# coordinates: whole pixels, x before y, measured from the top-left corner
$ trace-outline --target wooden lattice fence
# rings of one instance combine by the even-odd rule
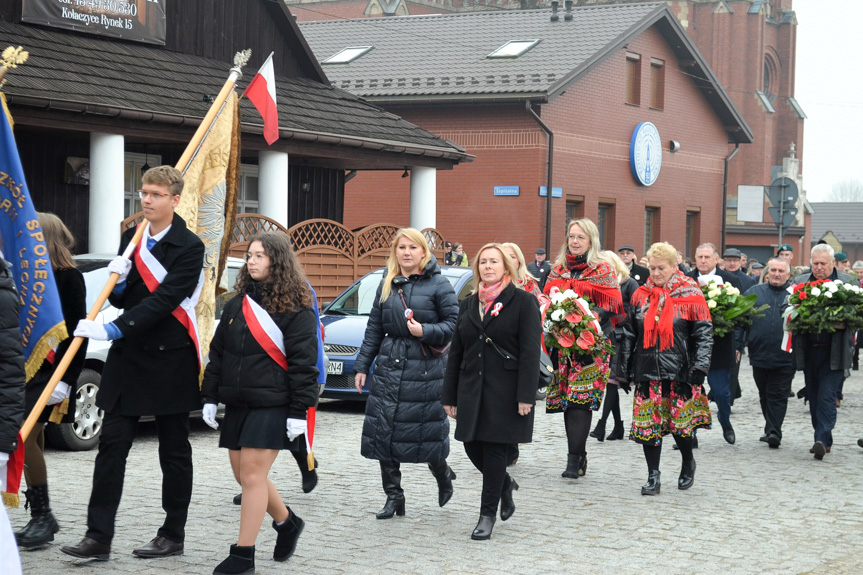
[[[250,240],[258,233],[269,231],[282,231],[288,233],[298,257],[303,264],[309,281],[316,290],[319,302],[329,302],[361,276],[385,265],[393,237],[401,226],[384,223],[370,225],[355,232],[335,221],[324,219],[314,219],[301,222],[287,230],[277,222],[268,217],[253,213],[245,213],[237,215],[231,239],[229,256],[244,257]],[[438,261],[443,262],[444,238],[436,229],[426,228],[422,232]],[[143,220],[143,211],[123,220],[122,230],[133,227]]]

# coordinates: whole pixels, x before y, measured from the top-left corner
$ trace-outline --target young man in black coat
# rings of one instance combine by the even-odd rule
[[[723,432],[724,439],[730,444],[734,444],[736,440],[735,434],[730,422],[731,392],[731,375],[733,367],[739,362],[740,356],[738,344],[735,340],[735,333],[731,332],[722,337],[714,336],[714,340],[710,368],[707,378],[711,389],[711,395],[717,404],[718,416]],[[737,277],[718,268],[719,255],[715,245],[710,242],[697,246],[695,254],[696,268],[685,275],[698,281],[703,276],[717,276],[742,292],[740,282]]]
[[[141,415],[154,415],[158,429],[160,462],[163,476],[162,505],[167,517],[154,539],[132,552],[139,557],[160,557],[183,554],[184,530],[192,488],[192,454],[189,440],[189,412],[202,406],[198,385],[199,363],[196,334],[174,315],[183,316],[183,307],[194,311],[193,300],[203,269],[204,244],[174,212],[180,201],[184,178],[171,166],[161,166],[145,172],[140,193],[143,210],[149,223],[133,256],[128,260],[118,256],[107,269],[121,275],[110,297],[111,304],[125,312],[113,322],[105,325],[82,319],[74,335],[100,340],[114,340],[106,362],[96,403],[105,413],[88,509],[88,532],[78,545],[62,547],[64,553],[80,558],[108,560],[115,520],[121,497],[126,460],[134,439],[137,422]],[[135,232],[130,228],[122,237],[119,253],[123,253]]]

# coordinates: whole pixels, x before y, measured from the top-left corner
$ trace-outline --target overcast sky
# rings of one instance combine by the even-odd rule
[[[850,179],[863,180],[863,70],[858,59],[860,39],[863,34],[863,0],[794,0],[793,5],[798,21],[796,61],[796,96],[808,118],[804,124],[803,186],[807,191],[809,201],[825,201],[835,182]]]

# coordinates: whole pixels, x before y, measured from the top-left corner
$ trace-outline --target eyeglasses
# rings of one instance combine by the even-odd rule
[[[159,198],[167,198],[172,197],[173,194],[166,193],[152,192],[141,190],[139,190],[138,193],[139,198],[142,200],[146,198],[156,199]]]

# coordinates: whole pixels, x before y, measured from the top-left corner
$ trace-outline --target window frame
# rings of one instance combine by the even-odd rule
[[[625,104],[633,106],[641,106],[641,55],[627,51],[625,63]]]
[[[650,109],[662,111],[664,107],[665,77],[665,61],[657,58],[650,58],[650,100],[649,105]]]

